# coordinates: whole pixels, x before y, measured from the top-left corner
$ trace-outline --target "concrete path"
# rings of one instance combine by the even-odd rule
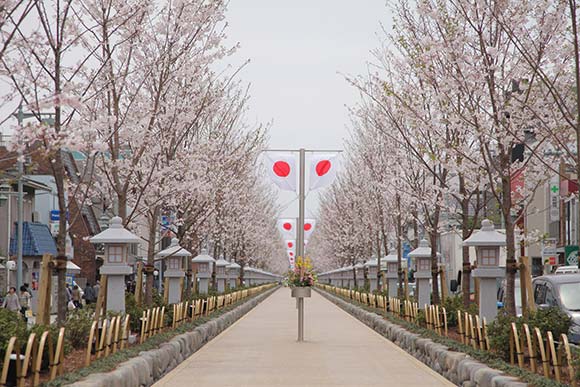
[[[297,311],[289,289],[282,288],[269,297],[240,320],[197,352],[158,382],[155,386],[195,386],[205,387],[242,386],[398,386],[454,386],[449,382],[390,342],[313,291],[312,298],[305,301],[305,343],[297,343]]]

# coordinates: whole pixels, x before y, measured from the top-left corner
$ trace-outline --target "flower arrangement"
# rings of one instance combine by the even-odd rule
[[[316,280],[316,274],[313,270],[312,262],[308,257],[304,259],[301,257],[297,257],[295,265],[294,270],[289,271],[288,276],[288,285],[292,287],[308,287],[313,286]]]

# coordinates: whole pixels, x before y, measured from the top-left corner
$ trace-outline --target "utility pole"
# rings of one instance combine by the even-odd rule
[[[17,202],[17,282],[17,292],[23,284],[23,224],[24,212],[23,208],[24,196],[23,188],[24,166],[22,147],[23,146],[19,135],[19,144],[17,154],[18,185]],[[12,115],[17,117],[19,130],[22,130],[23,122],[25,118],[39,118],[42,122],[50,125],[54,125],[53,113],[24,113],[22,103],[22,101],[19,105],[17,113]],[[42,115],[50,117],[45,120],[41,119]]]
[[[18,184],[17,207],[17,282],[17,290],[18,292],[23,284],[23,210],[23,184],[24,164],[22,158],[23,157],[21,140],[19,138],[17,163],[18,173]],[[19,128],[21,129],[23,124],[24,114],[22,104],[20,102],[17,115]]]

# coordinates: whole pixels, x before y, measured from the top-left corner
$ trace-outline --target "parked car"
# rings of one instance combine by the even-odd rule
[[[575,344],[580,344],[580,273],[574,273],[563,275],[554,274],[537,277],[532,281],[534,300],[537,307],[542,308],[557,307],[567,314],[571,319],[571,325],[568,336],[570,341]]]
[[[515,298],[516,313],[517,317],[522,316],[522,309],[521,290],[520,279],[516,277],[515,282],[515,290],[514,288]],[[505,279],[503,279],[498,289],[497,296],[498,308],[503,308],[505,304],[505,293],[506,283]]]
[[[557,268],[554,273],[557,274],[565,274],[576,273],[580,273],[580,270],[578,266],[561,266]]]

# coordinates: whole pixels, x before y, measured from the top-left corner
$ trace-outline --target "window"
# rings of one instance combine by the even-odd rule
[[[180,258],[169,258],[168,261],[168,269],[173,270],[177,270],[181,269],[180,264]]]
[[[108,249],[108,262],[111,263],[123,263],[123,246],[109,246]]]
[[[551,287],[552,286],[546,286],[546,292],[545,303],[547,304],[551,307],[557,307],[558,305],[558,303],[555,296],[554,291]]]
[[[498,264],[496,260],[497,256],[496,251],[495,249],[487,248],[482,248],[480,251],[480,256],[481,262],[479,262],[481,266],[497,266]]]
[[[431,268],[431,263],[429,259],[425,259],[418,259],[418,271],[429,271]]]
[[[534,299],[536,304],[539,305],[545,304],[546,294],[546,287],[545,285],[540,283],[541,284],[535,284],[534,291]]]
[[[201,273],[207,273],[209,270],[209,264],[207,263],[199,263],[198,266],[198,272]]]

